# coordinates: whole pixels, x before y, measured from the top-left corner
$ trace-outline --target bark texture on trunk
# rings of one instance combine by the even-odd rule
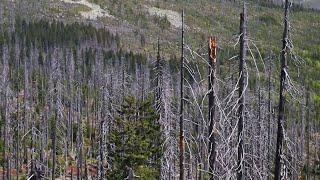
[[[279,180],[282,179],[281,175],[282,157],[281,159],[283,148],[283,132],[285,124],[285,105],[286,83],[286,79],[287,73],[286,75],[287,65],[287,57],[288,45],[289,23],[289,0],[286,0],[285,3],[284,25],[284,29],[282,42],[283,42],[282,46],[281,57],[281,64],[280,85],[279,100],[278,113],[278,117],[277,138],[276,152],[275,165],[275,180]]]
[[[238,103],[239,107],[238,112],[238,137],[238,159],[237,166],[238,164],[237,175],[237,180],[241,180],[243,176],[243,128],[244,116],[245,94],[245,88],[246,70],[245,65],[246,67],[247,37],[246,38],[247,33],[247,18],[246,7],[245,2],[243,6],[243,11],[240,15],[240,42],[239,63],[239,94],[239,99]]]
[[[180,112],[179,129],[180,127],[179,136],[179,159],[180,177],[179,175],[180,180],[183,180],[184,178],[184,128],[183,117],[184,99],[184,93],[183,89],[184,85],[184,62],[184,11],[182,11],[182,33],[181,50],[180,74]]]
[[[208,78],[209,83],[208,84],[209,92],[208,96],[209,100],[208,109],[209,107],[209,133],[208,131],[209,137],[209,144],[208,148],[209,156],[209,165],[210,179],[213,180],[214,178],[213,174],[214,172],[215,152],[215,145],[214,128],[215,102],[214,88],[215,82],[216,62],[217,43],[215,37],[210,37],[209,42],[209,50],[208,48],[209,54],[209,73]]]

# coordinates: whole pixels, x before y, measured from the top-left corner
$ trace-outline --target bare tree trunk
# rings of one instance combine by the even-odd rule
[[[320,139],[319,141],[318,136],[313,137],[315,138],[314,141],[315,151],[313,159],[318,160],[319,160],[318,152],[320,148],[319,149],[319,145]],[[317,120],[319,116],[319,111],[316,111],[314,114],[313,123],[312,121],[314,128],[314,133],[320,132],[319,131],[319,125]],[[318,173],[313,173],[313,179],[315,180],[317,175],[318,177],[320,176],[316,174]],[[316,109],[320,106],[317,107],[317,104],[315,102],[314,107],[314,109]]]
[[[1,110],[1,120],[5,121],[4,122],[3,134],[2,133],[3,137],[4,147],[2,155],[4,159],[4,162],[2,166],[3,171],[2,175],[2,179],[5,179],[6,175],[5,171],[6,167],[6,130],[5,125],[6,127],[5,111],[4,108],[5,110],[5,106],[3,103],[3,106]],[[4,98],[5,100],[5,97]]]
[[[163,67],[161,63],[160,49],[160,45],[159,38],[158,39],[157,51],[156,68],[156,82],[155,103],[156,109],[158,113],[161,113],[162,108],[161,107],[161,102],[162,84],[162,74],[163,70],[162,69]]]
[[[280,86],[279,99],[278,120],[277,141],[276,149],[275,168],[275,180],[279,180],[283,178],[281,176],[281,172],[282,158],[281,158],[283,147],[283,134],[285,123],[285,99],[286,87],[285,82],[286,84],[286,79],[287,73],[286,75],[287,65],[287,57],[286,57],[288,49],[287,49],[288,44],[289,22],[289,0],[285,1],[284,27],[283,38],[282,40],[283,44],[281,54],[281,65]]]
[[[3,109],[4,113],[3,118],[4,116],[4,152],[3,150],[4,156],[3,155],[4,159],[5,168],[2,169],[4,170],[3,174],[5,174],[4,179],[10,180],[11,178],[11,172],[10,168],[11,164],[10,151],[10,114],[9,110],[10,102],[8,102],[9,98],[9,75],[10,69],[8,59],[8,47],[3,47],[3,61],[2,84],[4,88],[3,87],[4,100]]]
[[[306,156],[307,154],[306,161],[307,161],[306,164],[306,180],[309,180],[310,178],[310,170],[309,172],[310,164],[310,148],[309,150],[310,136],[309,121],[309,112],[310,114],[309,106],[309,102],[310,94],[309,89],[307,89],[306,98],[306,127],[305,126],[306,130]]]
[[[271,93],[271,89],[272,81],[271,83],[272,66],[272,59],[269,60],[268,77],[268,124],[267,147],[268,147],[267,154],[267,179],[269,180],[270,170],[270,155],[272,147],[273,146],[270,146],[271,127],[272,111],[272,106]]]
[[[55,107],[55,113],[54,115],[52,131],[53,135],[51,136],[53,136],[52,143],[52,166],[51,179],[54,180],[55,178],[55,174],[56,172],[55,173],[56,168],[55,170],[56,158],[56,131],[57,125],[56,127],[58,114],[57,112],[57,110],[58,112],[57,107]],[[56,88],[57,88],[55,84],[54,91],[54,95],[55,97],[57,93]],[[56,96],[54,101],[57,105],[57,98]]]
[[[184,180],[184,128],[183,117],[184,99],[184,93],[183,89],[184,83],[184,11],[182,11],[182,30],[181,53],[180,72],[180,114],[179,113],[180,118],[179,125],[180,129],[179,136],[179,149],[180,153],[179,155],[179,159],[180,177],[179,175],[180,180]]]
[[[97,78],[96,76],[97,85],[100,90],[98,92],[96,96],[97,120],[98,120],[100,124],[99,129],[100,133],[99,142],[99,156],[100,160],[98,169],[99,171],[98,178],[102,180],[105,179],[105,170],[104,165],[106,160],[105,158],[107,153],[106,150],[106,139],[107,129],[106,118],[108,115],[106,112],[108,108],[107,105],[111,103],[110,100],[112,98],[108,98],[106,93],[107,89],[104,85],[104,84],[108,84],[104,81],[103,76],[103,68],[101,68],[102,64],[103,57],[102,56],[102,52],[98,51],[98,57],[96,61],[97,68],[96,73],[97,71]]]
[[[77,118],[77,122],[78,126],[77,131],[77,180],[83,179],[82,178],[82,124],[81,115],[80,98],[80,91],[81,91],[78,86],[77,93],[78,93],[77,102],[77,114],[78,112]]]
[[[246,71],[245,67],[246,61],[246,51],[247,41],[246,37],[247,33],[247,19],[246,6],[244,1],[243,7],[243,11],[240,15],[240,46],[239,67],[239,99],[238,103],[239,107],[238,112],[238,161],[237,178],[238,180],[242,180],[243,174],[243,127],[244,115],[245,93],[245,85]]]
[[[100,159],[99,166],[100,164],[99,169],[99,179],[103,180],[104,178],[105,171],[104,168],[104,160],[105,162],[104,158],[105,144],[105,132],[106,130],[105,125],[105,121],[102,117],[100,124],[100,132],[99,147],[100,145],[99,150],[99,161]]]
[[[255,153],[255,154],[260,155],[259,161],[255,163],[258,165],[258,168],[261,168],[261,171],[264,172],[264,161],[265,157],[264,156],[264,152],[262,148],[263,148],[264,144],[264,138],[263,140],[264,135],[264,131],[263,120],[262,114],[263,108],[262,110],[263,99],[260,87],[260,79],[259,77],[258,88],[258,113],[257,130],[257,134],[259,138],[259,142],[257,144],[257,150]],[[255,178],[257,178],[257,176],[252,176]],[[253,146],[255,145],[254,143]],[[253,161],[255,161],[254,159]],[[252,169],[254,169],[253,167]]]
[[[52,108],[54,108],[54,116],[52,126],[52,132],[53,136],[52,143],[52,172],[51,176],[52,180],[56,179],[55,178],[56,172],[56,164],[57,144],[57,137],[58,139],[57,130],[59,124],[61,126],[61,118],[63,110],[62,108],[61,95],[61,69],[59,51],[59,49],[54,49],[53,54],[52,65],[51,70],[52,68],[52,78],[54,86],[53,89],[54,94],[53,95],[53,102],[54,104]]]
[[[103,99],[102,106],[101,114],[102,116],[100,122],[100,129],[99,150],[99,156],[100,160],[99,165],[99,179],[105,179],[105,171],[104,167],[106,146],[106,140],[107,126],[105,118],[107,117],[106,109],[107,109],[106,101],[107,101],[106,89],[104,88],[102,88],[102,101]]]
[[[215,37],[210,37],[209,42],[209,84],[208,82],[209,90],[209,95],[208,93],[209,101],[209,106],[208,104],[209,112],[209,133],[208,131],[209,137],[209,144],[208,148],[209,156],[209,165],[210,179],[213,180],[214,178],[213,174],[214,174],[215,151],[215,141],[214,130],[215,102],[215,94],[214,89],[215,83],[216,63],[217,43]]]
[[[24,125],[23,134],[26,134],[29,127],[29,115],[28,117],[29,109],[28,111],[29,105],[29,74],[27,66],[27,60],[29,59],[26,54],[25,50],[23,51],[24,59]],[[28,159],[27,144],[26,140],[24,140],[23,145],[23,151],[24,163],[26,164],[28,163]]]
[[[20,159],[20,121],[19,123],[20,115],[20,102],[17,100],[17,115],[16,122],[17,126],[16,144],[16,168],[17,172],[16,177],[17,180],[19,179],[19,173],[20,167],[19,163]],[[20,57],[19,59],[18,54],[16,54],[16,59],[17,65],[16,69],[17,71],[17,76],[20,77]],[[18,99],[19,98],[20,84],[21,81],[19,79],[19,82],[17,82],[17,99]],[[18,47],[19,46],[16,46],[16,51]]]
[[[6,178],[3,178],[10,180],[10,159],[9,154],[10,156],[9,139],[9,132],[10,124],[9,126],[8,103],[8,91],[6,86],[5,91],[5,98],[4,96],[5,101],[4,106],[4,141],[4,153],[5,163],[4,163],[6,167],[7,168],[3,169],[7,171],[4,171],[4,174],[6,174]],[[6,84],[8,83],[6,82],[5,82]]]

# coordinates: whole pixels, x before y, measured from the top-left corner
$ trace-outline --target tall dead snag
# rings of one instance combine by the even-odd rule
[[[246,38],[247,32],[246,33],[247,25],[247,20],[246,7],[245,2],[243,6],[243,11],[240,15],[240,44],[239,65],[239,83],[238,87],[239,91],[239,99],[238,103],[239,107],[238,112],[238,157],[237,180],[241,180],[243,175],[243,127],[244,115],[245,93],[245,86],[246,72],[245,68],[246,58],[246,50],[247,42]]]
[[[307,89],[306,98],[306,128],[305,126],[306,130],[306,156],[307,154],[306,161],[307,161],[306,164],[306,180],[309,180],[310,178],[310,170],[309,172],[310,164],[310,150],[309,146],[310,142],[310,135],[309,120],[310,112],[309,108],[309,104],[310,94],[309,89]]]
[[[275,165],[275,180],[279,180],[282,179],[281,176],[281,158],[283,146],[283,133],[285,122],[285,113],[284,115],[285,105],[286,84],[286,79],[287,73],[286,75],[287,67],[287,58],[288,44],[289,22],[289,0],[286,0],[285,3],[284,26],[283,37],[282,42],[283,42],[282,46],[281,55],[281,64],[280,85],[279,99],[278,114],[278,123],[276,152]]]
[[[269,144],[271,143],[270,141],[271,131],[271,127],[272,111],[272,107],[271,92],[272,84],[271,80],[272,72],[272,60],[273,60],[270,56],[268,71],[268,128],[267,143],[268,147],[267,154],[267,179],[269,179],[269,175],[271,170],[270,169],[270,160],[269,162],[271,150],[272,149]]]
[[[55,109],[54,114],[55,114],[53,120],[52,138],[52,147],[53,145],[52,150],[53,150],[52,155],[52,162],[51,179],[53,180],[55,179],[56,171],[56,150],[57,140],[56,142],[57,135],[56,131],[57,125],[57,118],[58,116],[57,109]],[[56,91],[56,86],[55,84],[54,94],[58,93]],[[57,105],[56,101],[57,101],[55,96],[55,99],[54,101]]]
[[[51,77],[54,85],[53,86],[53,93],[51,98],[53,99],[53,103],[52,105],[54,109],[54,116],[52,120],[52,164],[51,175],[51,179],[53,180],[55,179],[56,171],[56,158],[57,140],[57,130],[58,104],[58,100],[57,84],[57,80],[55,74],[56,76],[56,72],[57,60],[54,59],[57,57],[54,57],[52,61],[53,66],[52,64],[53,77]]]
[[[106,84],[106,78],[104,78],[103,73],[104,73],[104,69],[102,68],[103,64],[102,59],[103,61],[103,56],[102,51],[98,51],[97,55],[96,64],[96,75],[95,75],[97,87],[99,87],[99,90],[96,95],[97,97],[96,107],[97,115],[96,113],[97,120],[101,121],[100,122],[99,129],[99,152],[98,175],[98,179],[105,179],[105,173],[106,169],[105,166],[107,151],[106,145],[107,129],[107,119],[108,115],[106,111],[108,109],[107,105],[110,103],[109,98],[107,93],[107,89],[102,85]],[[99,96],[100,98],[102,100],[99,100]]]
[[[209,165],[210,179],[213,180],[214,178],[213,174],[214,172],[215,151],[215,146],[214,127],[214,123],[215,105],[214,86],[215,82],[216,62],[216,57],[217,47],[216,38],[214,37],[210,37],[209,42],[209,50],[208,48],[209,54],[209,82],[208,84],[209,92],[208,96],[209,100],[209,128],[209,133],[208,131],[209,137],[209,145],[208,149],[209,155]]]
[[[162,67],[163,67],[162,65],[160,53],[160,42],[158,37],[157,46],[157,52],[156,67],[156,82],[155,103],[157,112],[160,113],[161,109],[161,102],[162,84],[162,71],[163,73]]]
[[[77,180],[83,179],[82,178],[82,141],[82,122],[81,118],[82,114],[81,106],[80,87],[77,87],[77,114],[78,112],[77,119],[77,148],[76,152],[77,156]],[[80,85],[78,86],[81,86],[81,83],[79,83]]]
[[[182,11],[182,34],[181,49],[181,53],[180,72],[180,112],[179,117],[180,115],[179,125],[180,129],[179,136],[179,152],[180,150],[179,156],[180,180],[183,180],[184,178],[184,133],[183,126],[184,128],[183,117],[184,99],[184,93],[183,89],[184,85],[184,11]]]
[[[3,155],[4,160],[3,167],[3,179],[11,179],[11,172],[10,168],[11,164],[10,151],[10,124],[11,126],[10,119],[10,114],[9,110],[10,105],[9,100],[9,71],[10,73],[8,58],[8,49],[7,47],[3,47],[3,61],[2,82],[2,88],[3,99],[4,101],[2,105],[3,106],[3,110],[1,119],[4,120],[4,127],[3,142],[4,140]]]

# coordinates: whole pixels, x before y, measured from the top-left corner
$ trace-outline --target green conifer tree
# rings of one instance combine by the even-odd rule
[[[110,140],[113,147],[114,147],[112,151],[111,156],[114,161],[112,164],[112,172],[109,173],[110,179],[125,179],[128,175],[128,169],[133,169],[135,175],[142,179],[145,177],[149,179],[158,179],[159,175],[161,150],[161,137],[160,126],[157,122],[159,118],[154,109],[151,100],[140,101],[133,97],[131,96],[125,98],[124,102],[118,111],[119,115],[116,119],[115,126],[111,131]]]

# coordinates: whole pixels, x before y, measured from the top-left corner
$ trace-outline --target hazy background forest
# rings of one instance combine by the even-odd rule
[[[167,0],[160,1],[145,0],[27,0],[0,0],[0,176],[2,180],[27,179],[173,179],[320,179],[320,24],[320,2],[313,0],[282,1],[270,0]]]

